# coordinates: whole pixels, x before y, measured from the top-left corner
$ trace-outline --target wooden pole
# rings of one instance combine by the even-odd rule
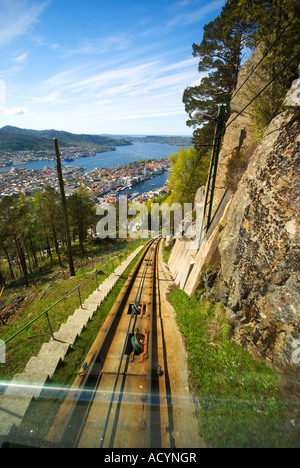
[[[54,138],[54,146],[56,155],[57,163],[57,170],[59,181],[60,189],[62,204],[64,220],[66,233],[67,247],[69,266],[70,276],[75,276],[75,271],[72,254],[70,233],[69,224],[66,205],[66,200],[64,186],[62,171],[61,161],[60,154],[58,146],[57,138]]]

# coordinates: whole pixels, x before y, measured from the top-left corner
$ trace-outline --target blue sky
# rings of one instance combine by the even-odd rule
[[[219,15],[226,0],[122,0],[0,0],[0,126],[9,125],[35,129],[56,129],[79,133],[191,135],[193,130],[186,126],[187,115],[182,102],[183,91],[188,86],[199,84],[201,77],[197,70],[198,59],[192,56],[192,44],[202,42],[203,26]]]

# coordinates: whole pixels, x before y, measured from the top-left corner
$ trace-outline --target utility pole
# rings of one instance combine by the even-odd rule
[[[75,276],[75,271],[72,254],[70,233],[68,217],[67,213],[66,200],[64,186],[62,171],[61,160],[58,144],[57,138],[54,138],[54,146],[56,155],[57,163],[57,170],[59,181],[60,189],[62,204],[64,220],[66,235],[67,245],[67,249],[69,265],[70,276]]]
[[[214,138],[213,152],[211,160],[210,169],[207,183],[205,200],[204,204],[205,214],[208,206],[207,221],[205,228],[206,232],[207,232],[211,224],[212,212],[215,187],[219,158],[221,147],[222,139],[224,135],[225,127],[225,106],[221,105],[219,109],[218,114],[216,121],[215,135]]]
[[[209,120],[215,121],[216,125],[214,138],[213,149],[210,166],[209,174],[206,186],[205,198],[202,218],[202,222],[199,239],[198,250],[202,244],[205,235],[208,231],[212,221],[212,214],[214,195],[217,172],[222,140],[225,131],[226,115],[226,106],[220,105],[217,117],[212,117],[195,110],[191,116],[201,122],[205,118]]]

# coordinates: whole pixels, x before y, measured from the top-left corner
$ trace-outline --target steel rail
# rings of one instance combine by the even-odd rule
[[[63,432],[60,438],[59,445],[65,447],[75,447],[77,446],[91,407],[95,397],[102,376],[101,372],[112,341],[131,291],[137,278],[144,261],[156,239],[150,241],[138,262],[127,285],[121,300],[115,312],[112,320],[107,329],[104,337],[88,368],[79,388],[75,395],[72,407],[65,422]],[[121,357],[119,369],[121,365],[122,359]]]
[[[100,444],[99,448],[103,448],[104,443],[108,425],[110,417],[112,406],[115,398],[116,390],[120,374],[122,364],[125,353],[127,342],[130,332],[132,320],[134,317],[135,319],[134,323],[136,323],[136,317],[137,317],[132,310],[131,314],[130,319],[126,333],[125,339],[118,368],[115,378],[114,384],[110,400],[109,407],[107,412],[103,430],[102,433]]]
[[[107,413],[103,431],[100,443],[100,448],[103,448],[104,443],[111,412],[112,406],[114,402],[116,390],[119,378],[125,352],[130,331],[131,327],[132,319],[135,318],[132,330],[134,330],[137,318],[137,316],[134,312],[134,310],[132,310],[130,319],[126,334],[118,369],[116,375],[113,390],[111,395],[109,407]],[[144,267],[138,289],[135,300],[135,305],[139,305],[140,303],[144,286],[148,268],[149,268],[148,262]],[[157,265],[157,249],[160,242],[157,242],[155,249],[153,264],[153,272]],[[151,293],[152,303],[154,295],[153,292],[156,288],[155,280],[153,283],[153,274],[152,277],[152,295]],[[118,407],[120,407],[122,398],[122,392],[120,392],[119,399]],[[152,335],[152,326],[150,326],[150,338]],[[150,361],[151,363],[152,350],[150,352]],[[115,434],[112,434],[111,439],[114,438]],[[126,378],[126,370],[124,375]],[[153,248],[152,245],[149,250]],[[151,308],[151,314],[153,309]],[[115,432],[117,429],[115,426]],[[127,369],[127,363],[126,366]]]
[[[100,443],[100,448],[103,448],[104,443],[111,412],[112,406],[115,398],[116,390],[124,357],[129,336],[131,328],[132,321],[134,318],[134,323],[132,329],[134,330],[136,324],[137,316],[134,310],[132,308],[130,319],[126,333],[122,351],[118,368],[115,379],[113,388],[107,413]],[[135,304],[136,306],[140,304],[140,302],[147,273],[148,267],[148,263],[144,267],[135,300]]]
[[[160,405],[159,388],[159,383],[157,345],[157,289],[156,291],[157,283],[157,271],[158,253],[159,241],[155,248],[154,262],[153,266],[152,281],[151,313],[150,322],[150,332],[149,355],[148,380],[147,398],[148,402],[147,409],[147,423],[146,446],[149,448],[160,448],[161,444],[161,435],[160,414],[159,409]]]

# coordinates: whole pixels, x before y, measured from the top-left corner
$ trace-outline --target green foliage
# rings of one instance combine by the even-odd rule
[[[0,134],[0,151],[6,152],[21,151],[44,151],[53,149],[53,142],[44,138],[40,138],[28,135],[21,135],[2,132]]]
[[[199,85],[194,87],[189,87],[184,91],[183,100],[186,110],[190,115],[193,110],[198,109],[207,114],[216,115],[218,104],[229,104],[237,85],[237,81],[245,50],[252,50],[259,45],[262,56],[271,48],[270,52],[256,72],[259,78],[257,88],[252,86],[249,90],[249,101],[261,90],[262,84],[271,81],[277,74],[300,49],[300,31],[297,13],[297,2],[293,0],[228,0],[219,16],[204,27],[203,41],[199,44],[193,44],[193,55],[200,58],[198,69],[200,73],[208,73],[202,79]],[[271,120],[282,111],[283,100],[293,80],[297,77],[299,58],[283,73],[276,80],[255,102],[251,107],[254,121],[256,136],[260,139]],[[190,119],[186,124],[190,126],[197,125],[196,121]],[[196,142],[198,137],[199,131],[193,135]],[[287,25],[287,30],[281,34]]]
[[[168,263],[169,259],[171,254],[172,246],[167,247],[165,241],[163,241],[162,246],[163,257],[163,261],[166,263]]]
[[[209,121],[202,126],[198,128],[194,131],[193,142],[194,147],[196,150],[199,156],[203,155],[212,154],[212,148],[208,146],[213,144],[215,129],[215,121]]]
[[[60,194],[52,187],[48,186],[45,190],[36,192],[33,197],[28,197],[22,194],[17,198],[5,197],[0,204],[0,256],[4,256],[9,268],[10,280],[16,280],[19,265],[25,283],[28,287],[30,274],[37,269],[40,262],[45,262],[45,255],[47,255],[49,264],[58,262],[61,266],[65,258],[63,247],[66,243],[66,236]],[[80,248],[81,256],[85,254],[84,245],[89,233],[89,229],[94,230],[97,222],[96,209],[90,196],[83,187],[79,187],[77,191],[67,200],[67,207],[69,212],[70,226],[74,241],[78,239]],[[4,281],[8,279],[8,269],[2,266],[1,271]]]
[[[91,277],[95,271],[95,267],[104,273],[98,275],[98,286],[111,274],[116,266],[138,247],[139,243],[135,242],[118,244],[111,242],[101,246],[95,240],[91,240],[85,244],[85,249],[89,255],[93,255],[94,261],[87,262],[86,267],[76,271],[76,277],[62,277],[62,273],[58,265],[43,265],[38,271],[36,287],[26,291],[18,281],[8,285],[4,293],[7,300],[8,295],[10,300],[15,296],[26,294],[26,299],[15,315],[1,328],[1,339],[5,341],[23,328],[85,280]],[[30,357],[37,354],[43,343],[48,342],[51,337],[49,327],[45,315],[31,325],[24,331],[9,342],[6,348],[6,365],[0,365],[0,378],[9,380],[17,373],[22,372]],[[66,322],[67,318],[72,315],[79,305],[78,293],[75,291],[70,295],[48,312],[51,323],[54,332],[58,331],[62,323]],[[83,303],[97,288],[94,276],[80,288],[81,298]],[[74,259],[77,265],[79,260],[74,254]],[[128,269],[123,275],[129,275]],[[74,367],[70,374],[74,376]],[[98,333],[98,328],[92,332]],[[107,269],[103,267],[108,264]]]
[[[261,1],[253,0],[250,2],[241,0],[239,5],[246,9],[249,16],[251,15],[259,25],[255,37],[256,45],[260,47],[262,56],[271,48],[270,52],[257,72],[261,80],[266,83],[272,80],[277,74],[300,49],[300,35],[299,22],[297,14],[297,6],[295,0],[285,0],[281,1],[273,0],[265,0]],[[298,71],[299,59],[294,61],[290,67],[276,79],[274,83],[256,100],[251,109],[255,124],[254,130],[259,140],[262,137],[267,126],[283,109],[282,105],[286,94],[293,80],[298,77]],[[260,90],[258,89],[251,89],[252,94]],[[282,35],[282,31],[287,27],[286,31]]]
[[[255,26],[253,22],[247,20],[244,10],[238,7],[238,0],[231,0],[226,3],[220,15],[216,19],[205,26],[203,38],[201,44],[193,44],[193,55],[200,58],[198,69],[200,73],[209,72],[201,81],[200,85],[193,87],[189,87],[184,91],[183,100],[187,112],[190,113],[194,110],[198,109],[210,115],[216,116],[218,105],[222,104],[229,105],[232,94],[236,86],[244,48],[253,46],[251,38]],[[196,124],[194,120],[190,120],[186,123],[191,126]]]
[[[87,237],[87,233],[88,229],[92,227],[95,221],[96,217],[96,209],[92,199],[84,187],[80,186],[73,195],[68,198],[67,203],[69,213],[69,217],[71,225],[71,229],[75,238],[77,234],[79,238],[79,242],[81,249],[81,253],[84,254],[84,242]]]
[[[187,150],[183,148],[170,156],[170,161],[173,167],[173,169],[169,179],[169,184],[172,190],[171,194],[168,200],[170,204],[175,202],[190,203],[194,202],[195,195],[198,188],[206,183],[207,175],[209,167],[210,156],[209,153],[205,154],[199,162],[199,156],[195,148],[192,147]]]
[[[200,426],[201,436],[209,447],[234,448],[289,447],[295,445],[292,425],[288,424],[289,416],[279,396],[279,375],[264,364],[255,360],[249,353],[230,339],[230,332],[223,306],[198,300],[196,295],[191,299],[181,290],[171,291],[168,298],[176,311],[179,327],[184,336],[193,381],[201,407],[200,418]]]
[[[42,150],[53,150],[53,138],[57,138],[59,140],[60,146],[97,145],[101,146],[105,145],[110,146],[117,146],[130,145],[130,141],[105,136],[80,134],[82,135],[73,134],[68,132],[52,130],[46,130],[42,131],[22,129],[17,127],[7,126],[0,129],[0,151],[18,151],[33,150],[37,151]]]

